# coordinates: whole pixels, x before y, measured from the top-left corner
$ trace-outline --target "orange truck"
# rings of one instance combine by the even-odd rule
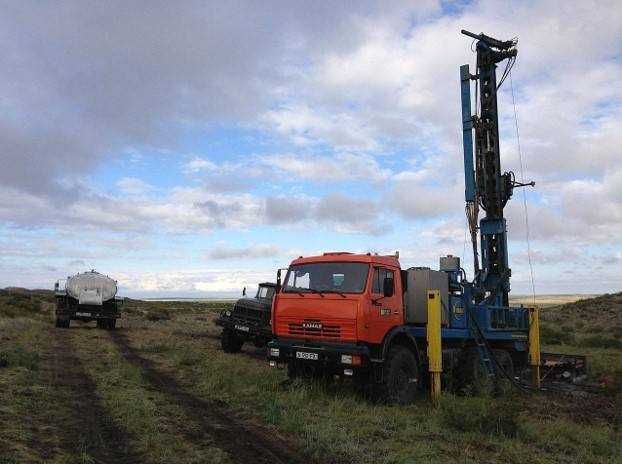
[[[291,264],[274,300],[272,316],[273,339],[268,345],[268,358],[271,366],[286,365],[289,377],[348,377],[372,388],[389,402],[408,403],[426,388],[428,380],[427,331],[428,290],[434,290],[440,293],[443,349],[442,354],[443,370],[454,385],[486,375],[488,367],[499,370],[512,379],[527,363],[528,312],[523,307],[480,310],[474,305],[470,307],[469,285],[465,287],[459,257],[447,256],[440,258],[440,271],[418,267],[402,270],[397,255],[355,254],[339,252],[295,259]],[[487,367],[485,359],[492,364]]]

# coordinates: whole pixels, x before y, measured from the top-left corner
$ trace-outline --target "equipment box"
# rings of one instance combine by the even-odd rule
[[[406,310],[405,319],[406,323],[421,324],[427,323],[427,292],[430,290],[439,290],[441,298],[442,324],[447,326],[449,319],[448,290],[448,275],[446,272],[430,270],[429,268],[417,267],[407,269],[407,289],[404,296],[404,303]]]

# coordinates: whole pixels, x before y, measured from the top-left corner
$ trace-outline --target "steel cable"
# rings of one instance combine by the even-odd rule
[[[536,302],[535,281],[532,260],[530,242],[530,232],[528,212],[527,199],[525,188],[522,190],[526,235],[526,243],[532,291],[532,303],[535,307]],[[511,68],[509,74],[510,79],[511,93],[514,112],[514,118],[518,152],[519,156],[521,183],[524,183],[524,166],[520,141],[520,136],[518,120],[513,83]]]

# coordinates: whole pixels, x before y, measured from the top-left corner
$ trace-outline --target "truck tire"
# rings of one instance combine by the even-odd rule
[[[512,358],[510,354],[507,350],[501,349],[493,349],[493,354],[498,364],[508,376],[514,381],[515,373],[514,366]],[[503,377],[503,373],[499,374]]]
[[[469,350],[467,366],[469,371],[466,376],[467,384],[467,390],[477,394],[489,395],[493,394],[499,390],[502,382],[507,379],[503,373],[496,368],[497,363],[513,381],[515,375],[512,358],[509,352],[503,349],[493,349],[491,350],[496,362],[495,365],[496,373],[495,377],[491,379],[481,363],[478,350],[475,347]]]
[[[224,328],[221,337],[221,346],[224,352],[231,353],[236,353],[240,351],[244,342],[244,340],[237,336],[234,331]]]
[[[462,375],[464,389],[466,394],[489,395],[494,391],[495,385],[494,378],[490,378],[488,372],[482,363],[478,349],[474,347],[467,349],[467,351],[465,359],[463,377]]]
[[[380,389],[380,399],[389,403],[406,404],[413,402],[417,397],[420,392],[420,380],[419,369],[416,357],[412,351],[404,346],[396,345],[390,349],[383,370],[383,377]]]
[[[70,320],[68,319],[66,319],[56,318],[56,324],[55,324],[57,328],[69,328],[70,324]]]

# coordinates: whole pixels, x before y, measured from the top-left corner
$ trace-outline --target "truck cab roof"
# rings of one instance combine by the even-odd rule
[[[258,287],[269,287],[276,288],[276,283],[270,282],[261,282],[263,283],[258,283]]]
[[[331,262],[358,262],[391,266],[400,268],[400,264],[397,255],[380,255],[368,253],[362,254],[358,254],[346,252],[329,252],[321,255],[305,257],[300,256],[292,261],[290,265],[296,265],[312,263]]]

